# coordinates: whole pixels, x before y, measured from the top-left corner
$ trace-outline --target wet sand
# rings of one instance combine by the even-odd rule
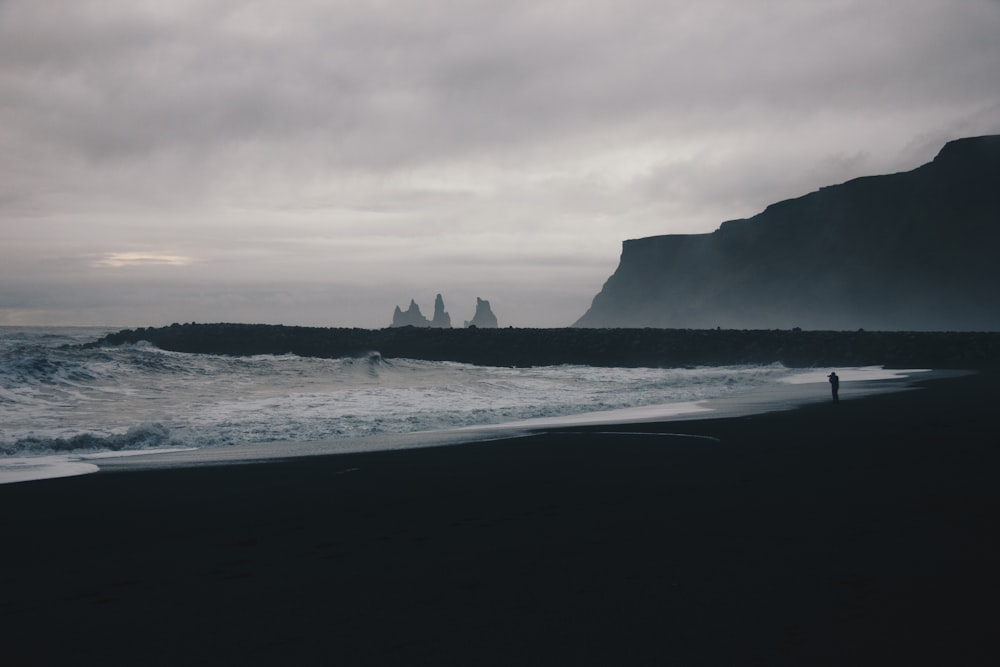
[[[739,417],[554,429],[529,437],[459,446],[312,457],[250,464],[112,472],[2,486],[0,594],[3,664],[61,664],[608,665],[774,665],[997,664],[1000,654],[995,637],[1000,564],[1000,455],[995,430],[996,372],[924,382],[919,390],[810,405],[795,410]]]

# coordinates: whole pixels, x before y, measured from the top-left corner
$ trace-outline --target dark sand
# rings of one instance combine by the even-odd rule
[[[756,416],[557,431],[527,438],[440,448],[320,457],[244,465],[120,472],[1,486],[0,664],[581,665],[1000,665],[1000,450],[995,429],[996,372],[927,382],[922,389]],[[634,434],[657,431],[715,436],[721,441]]]

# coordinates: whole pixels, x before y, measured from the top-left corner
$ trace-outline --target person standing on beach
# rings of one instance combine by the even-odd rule
[[[832,394],[832,398],[835,403],[839,402],[839,378],[835,372],[831,372],[828,376],[828,379],[831,385]]]

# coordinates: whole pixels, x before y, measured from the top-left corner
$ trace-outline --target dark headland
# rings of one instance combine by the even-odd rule
[[[659,236],[624,241],[620,264],[576,326],[589,327],[766,328],[920,330],[1000,330],[1000,149],[1000,135],[960,139],[946,144],[933,161],[909,172],[860,178],[771,205],[751,218],[724,222],[715,233]]]

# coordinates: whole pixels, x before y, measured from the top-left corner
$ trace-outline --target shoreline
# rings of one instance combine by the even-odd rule
[[[800,406],[829,400],[826,380],[821,372],[796,374],[774,385],[743,393],[709,399],[638,407],[433,431],[382,434],[300,442],[249,443],[222,447],[170,447],[162,449],[72,453],[0,458],[0,485],[61,478],[104,472],[211,465],[235,465],[302,457],[443,446],[458,446],[488,440],[500,440],[526,436],[553,428],[645,422],[679,422],[695,419],[715,419],[793,409]],[[836,368],[843,377],[844,400],[853,400],[873,394],[908,390],[917,380],[954,376],[968,371],[918,369],[890,370],[880,367]]]
[[[467,445],[288,459],[251,465],[213,466],[107,473],[0,487],[0,529],[6,537],[0,588],[0,619],[6,630],[5,664],[152,664],[539,665],[545,664],[988,665],[999,658],[992,611],[1000,586],[999,490],[994,479],[1000,464],[992,414],[997,374],[989,372],[917,382],[917,389],[755,415],[553,429],[516,439]]]

